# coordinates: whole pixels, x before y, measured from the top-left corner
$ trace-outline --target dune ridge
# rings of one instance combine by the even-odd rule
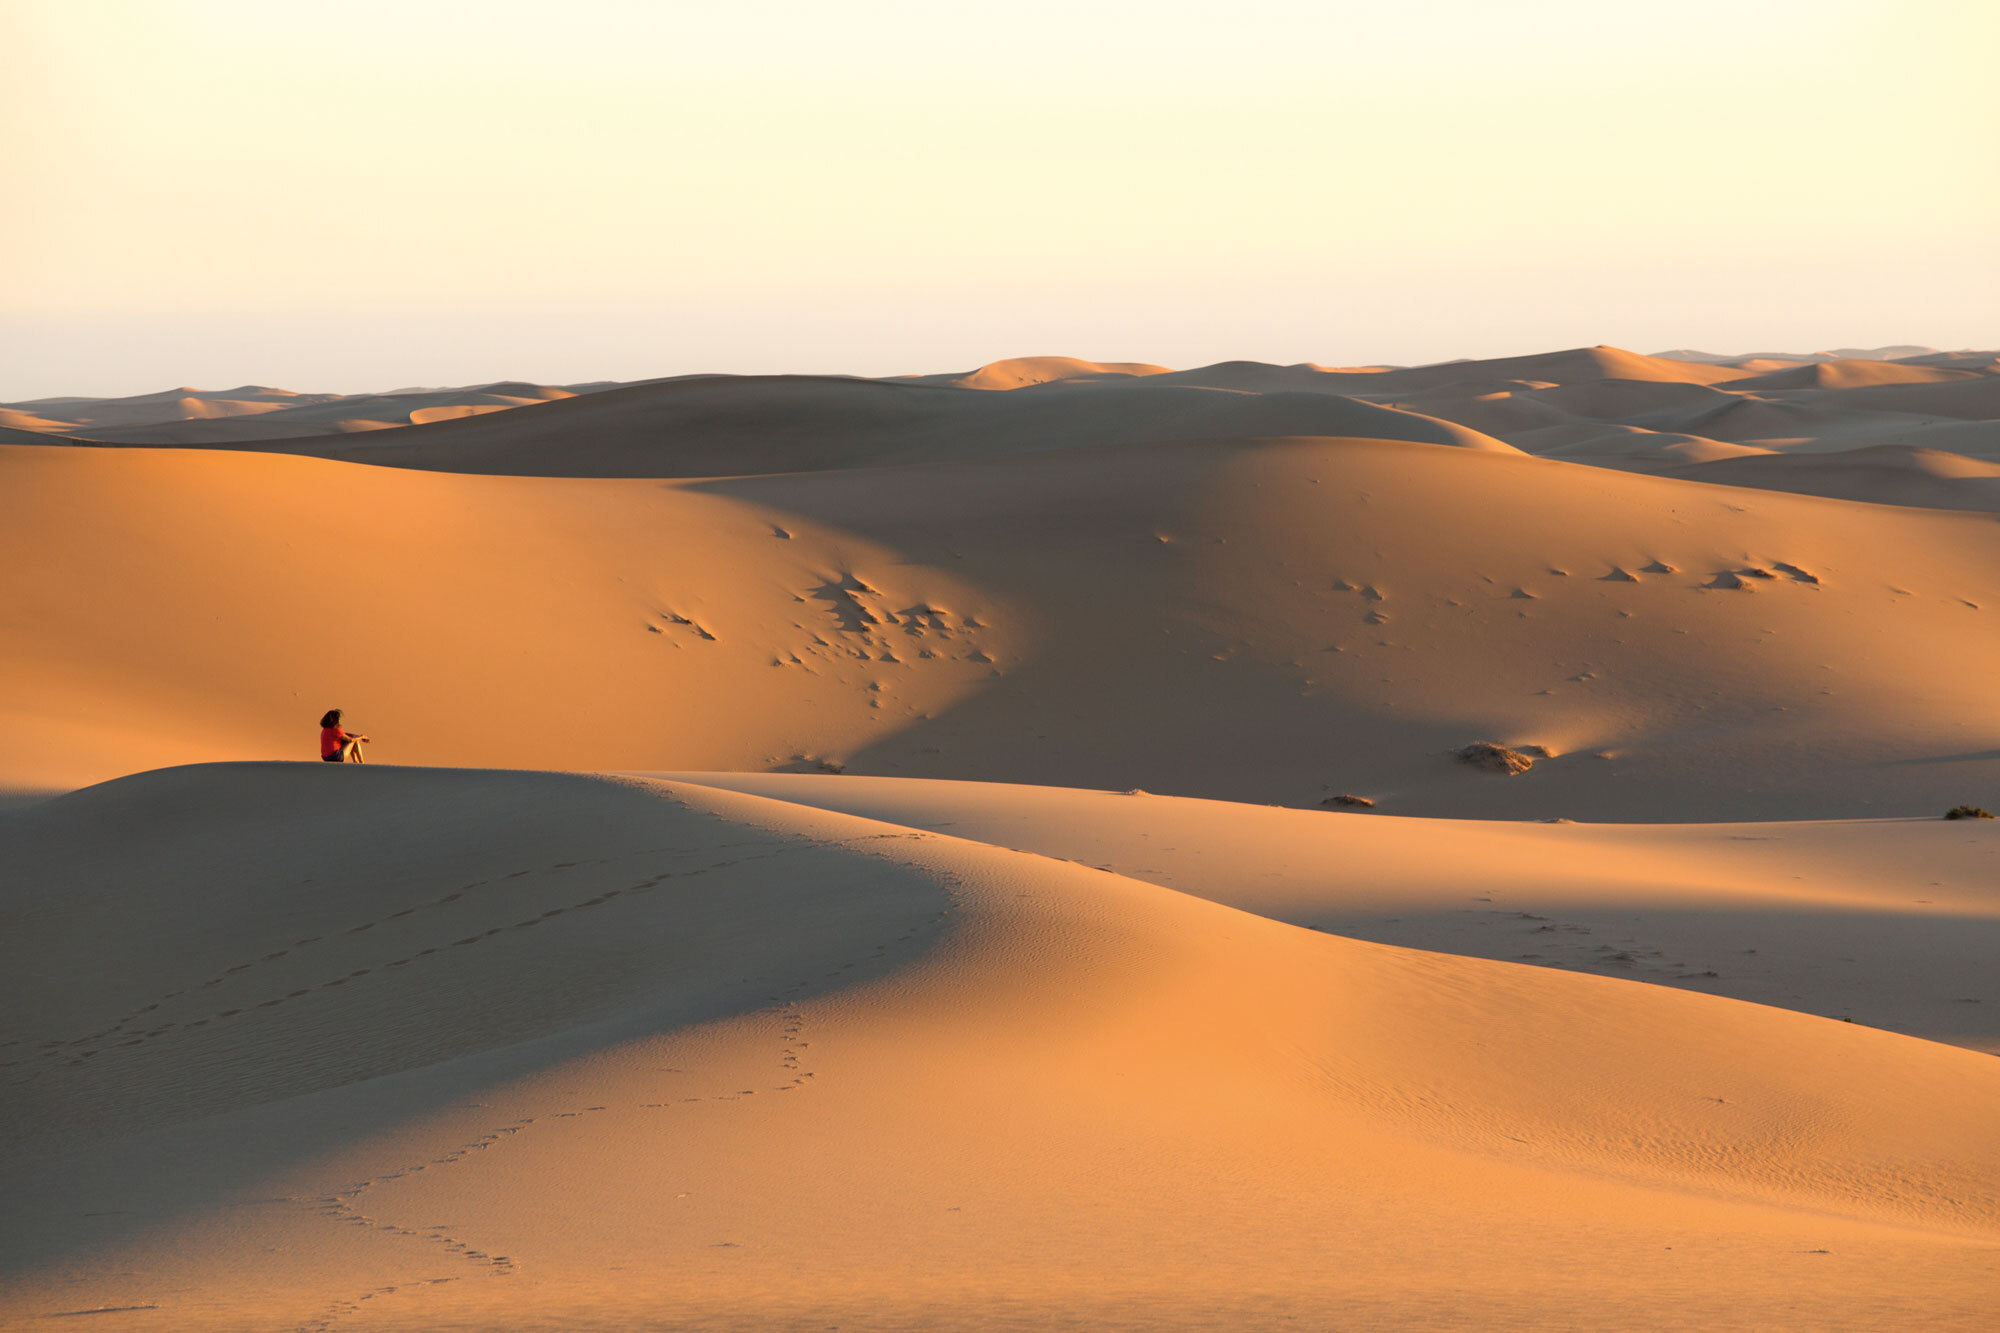
[[[513,381],[461,388],[409,388],[376,395],[302,395],[255,386],[212,392],[183,389],[119,400],[50,399],[0,406],[0,433],[0,442],[30,442],[36,432],[82,442],[257,449],[423,469],[548,476],[719,476],[956,461],[1037,451],[1249,435],[1364,435],[1533,453],[1622,470],[1663,472],[1745,451],[1845,454],[1898,445],[2000,460],[2000,357],[1991,352],[1940,352],[1913,346],[1729,357],[1687,351],[1651,356],[1603,345],[1538,354],[1417,366],[1339,367],[1235,361],[1188,369],[1045,355],[998,360],[970,372],[895,377],[686,375],[632,384],[597,382],[556,387]],[[1929,485],[1873,487],[1866,457],[1852,467],[1716,469],[1701,480],[1885,503],[1985,510],[1985,491],[1934,469]],[[549,404],[605,396],[556,411]]]

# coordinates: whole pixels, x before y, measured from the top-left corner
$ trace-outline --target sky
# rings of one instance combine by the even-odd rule
[[[711,371],[894,374],[958,370],[1008,356],[1054,354],[1188,366],[1228,359],[1409,364],[1592,344],[1746,352],[1905,343],[2000,346],[1999,4],[1991,0],[1688,0],[1651,4],[1577,0],[1023,0],[979,7],[922,0],[477,0],[346,0],[335,6],[248,0],[0,0],[0,400],[258,383],[334,392],[513,379],[560,383]]]

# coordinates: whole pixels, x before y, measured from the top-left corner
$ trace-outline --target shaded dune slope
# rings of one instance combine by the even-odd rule
[[[1421,1327],[1473,1317],[1488,1326],[1871,1327],[1921,1296],[1939,1326],[1971,1327],[1983,1313],[2000,1212],[2000,1169],[1983,1109],[2000,1096],[2000,1068],[1988,1057],[1845,1024],[1627,982],[1402,950],[1306,931],[1113,874],[931,833],[702,787],[553,776],[298,766],[230,765],[147,774],[9,816],[7,906],[33,932],[8,934],[7,1077],[35,1161],[13,1163],[4,1307],[10,1318],[143,1305],[148,1329],[235,1326],[426,1328],[490,1321],[626,1328],[648,1319],[761,1329],[853,1318],[878,1327],[1034,1327],[1059,1314],[1098,1326],[1309,1321]],[[101,984],[77,985],[83,960],[120,959]],[[1526,1267],[1564,1279],[1526,1288]]]

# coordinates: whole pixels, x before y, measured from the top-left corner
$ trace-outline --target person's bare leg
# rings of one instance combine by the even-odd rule
[[[342,743],[340,752],[342,763],[360,763],[365,762],[362,756],[360,741],[350,740]]]

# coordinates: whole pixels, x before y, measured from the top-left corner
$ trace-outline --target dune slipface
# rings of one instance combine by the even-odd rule
[[[1421,368],[1225,362],[1191,369],[1047,356],[896,379],[761,375],[312,395],[259,386],[0,404],[0,1161],[0,1325],[142,1330],[1841,1329],[1989,1329],[2000,1243],[1999,821],[1939,815],[2000,801],[2000,705],[1983,683],[2000,643],[1993,354],[1896,347],[1776,355],[1640,354],[1603,346]],[[372,739],[366,767],[317,763],[314,724],[333,705]]]

